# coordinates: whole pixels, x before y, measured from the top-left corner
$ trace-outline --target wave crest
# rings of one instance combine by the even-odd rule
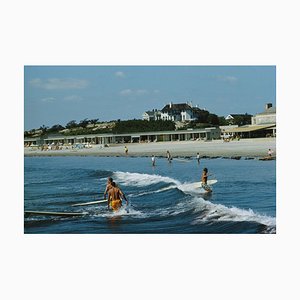
[[[117,181],[122,183],[122,185],[127,186],[135,186],[140,187],[147,186],[160,183],[172,183],[178,185],[182,184],[179,181],[169,177],[165,176],[146,174],[142,173],[138,173],[122,172],[118,171],[113,174]]]

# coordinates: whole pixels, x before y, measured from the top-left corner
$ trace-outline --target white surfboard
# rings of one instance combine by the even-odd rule
[[[215,185],[213,184],[217,183],[217,180],[215,179],[210,179],[212,180],[207,180],[207,185],[210,186]],[[202,184],[199,180],[199,182],[192,183],[192,184],[195,188],[199,188],[203,185]]]
[[[27,215],[41,215],[58,216],[82,216],[88,214],[85,212],[60,212],[42,211],[25,211],[23,212]]]
[[[71,205],[71,206],[75,207],[73,206],[83,206],[92,205],[96,204],[103,203],[107,202],[107,200],[100,200],[96,201],[82,203],[79,203]]]
[[[194,189],[192,188],[196,189],[200,188],[202,185],[200,181],[196,182],[187,184],[184,184],[184,187],[187,189]],[[210,186],[215,185],[213,184],[217,183],[217,180],[215,179],[210,179],[212,180],[207,180],[207,185]]]
[[[178,187],[181,190],[185,192],[192,193],[198,193],[202,186],[200,181],[197,182],[184,184],[183,184]],[[209,186],[211,186],[218,182],[217,181],[216,179],[210,179],[212,180],[207,180],[208,187]]]

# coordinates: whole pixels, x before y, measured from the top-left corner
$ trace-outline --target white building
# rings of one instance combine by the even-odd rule
[[[148,121],[153,120],[157,121],[155,120],[160,120],[161,118],[161,111],[160,111],[156,109],[155,110],[153,109],[152,111],[148,111],[144,112],[142,116],[143,120],[147,120]]]
[[[272,106],[272,103],[267,103],[265,107],[265,111],[261,113],[259,113],[254,116],[253,116],[251,121],[252,125],[259,125],[272,124],[276,124],[276,108]]]
[[[185,103],[173,104],[171,101],[169,104],[165,105],[165,106],[161,111],[161,118],[162,120],[181,121],[181,122],[197,120],[197,114],[198,114],[200,110],[198,107],[194,107],[193,108],[192,103]]]
[[[265,107],[265,111],[257,114],[251,118],[251,125],[240,126],[235,128],[228,128],[224,130],[224,134],[237,135],[243,138],[267,137],[276,137],[276,108],[272,106],[272,103],[267,103]]]

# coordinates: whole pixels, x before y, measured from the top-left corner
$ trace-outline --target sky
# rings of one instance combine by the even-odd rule
[[[270,66],[25,66],[24,73],[24,129],[29,130],[43,126],[51,127],[58,124],[64,126],[70,121],[74,120],[78,122],[85,119],[96,119],[100,121],[140,119],[145,111],[155,109],[161,109],[170,102],[175,103],[182,103],[191,102],[199,107],[219,116],[226,116],[230,114],[255,114],[263,111],[266,103],[276,104],[276,66]]]

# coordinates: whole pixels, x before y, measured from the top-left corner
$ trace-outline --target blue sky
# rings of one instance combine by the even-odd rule
[[[118,119],[124,120],[136,118],[140,119],[145,110],[160,109],[169,102],[178,103],[191,102],[199,107],[221,116],[237,113],[255,114],[263,111],[266,103],[270,102],[276,105],[276,66],[25,66],[24,83],[24,97],[25,131],[44,125],[50,127],[57,124],[65,126],[69,121],[74,120],[78,122],[84,119],[99,119],[99,121],[106,121]]]

